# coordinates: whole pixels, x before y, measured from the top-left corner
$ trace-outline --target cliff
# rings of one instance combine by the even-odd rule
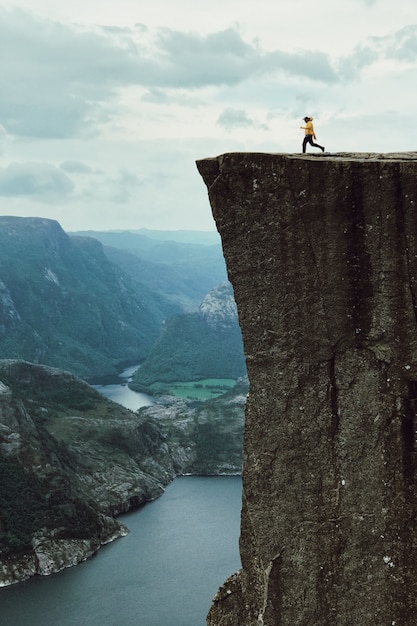
[[[208,618],[209,626],[324,626],[415,625],[417,617],[416,424],[417,374],[417,154],[340,154],[329,155],[231,154],[198,161],[197,166],[207,187],[212,210],[222,242],[229,278],[233,286],[243,338],[249,382],[245,419],[242,516],[240,544],[242,567],[218,592]]]
[[[106,399],[83,381],[70,374],[57,369],[14,360],[0,360],[0,587],[26,579],[36,574],[47,575],[73,565],[89,557],[104,544],[127,533],[127,529],[113,518],[119,513],[129,511],[161,495],[165,486],[176,475],[166,439],[153,421],[137,415]]]

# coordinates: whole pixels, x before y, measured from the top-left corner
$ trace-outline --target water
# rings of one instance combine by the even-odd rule
[[[131,530],[130,534],[104,547],[91,559],[79,565],[48,577],[37,577],[14,586],[0,589],[0,626],[204,626],[206,616],[216,591],[226,578],[240,567],[238,545],[241,499],[241,477],[180,477],[168,486],[164,495],[141,509],[120,518]]]
[[[180,477],[168,486],[163,496],[139,510],[119,518],[130,530],[129,535],[101,548],[95,556],[84,563],[47,577],[37,577],[10,587],[0,588],[0,626],[205,626],[207,614],[216,591],[226,578],[240,567],[238,544],[241,502],[241,477]],[[125,370],[120,376],[123,381],[117,385],[101,385],[95,387],[104,395],[133,410],[152,403],[152,398],[134,392],[127,387],[126,382],[137,366]]]
[[[135,365],[126,369],[117,376],[123,381],[113,384],[92,385],[94,388],[109,399],[120,404],[133,411],[135,411],[144,406],[148,406],[154,404],[154,400],[151,396],[131,390],[127,385],[139,365]]]

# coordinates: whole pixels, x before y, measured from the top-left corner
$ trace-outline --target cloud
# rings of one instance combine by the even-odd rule
[[[5,142],[6,144],[7,133],[4,127],[0,123],[0,154],[3,154],[4,148]]]
[[[126,168],[122,168],[113,176],[105,178],[99,182],[97,180],[90,182],[87,188],[83,193],[84,197],[88,199],[101,200],[117,204],[126,204],[131,201],[137,191],[143,183],[139,177]]]
[[[80,161],[65,161],[60,164],[60,168],[65,171],[70,173],[81,174],[90,174],[92,171],[90,167],[84,163]]]
[[[318,81],[329,84],[337,83],[340,79],[337,73],[333,67],[328,56],[324,53],[312,51],[303,51],[296,53],[289,53],[276,51],[269,54],[265,61],[265,66],[272,70],[278,70],[290,76],[296,76],[306,78],[311,81]]]
[[[202,87],[210,85],[234,85],[258,75],[280,72],[297,75],[326,82],[337,82],[337,75],[331,67],[329,58],[322,53],[304,51],[300,53],[286,53],[281,51],[265,52],[260,49],[257,44],[250,44],[244,41],[236,28],[229,28],[222,31],[205,35],[186,33],[165,29],[159,33],[157,40],[160,57],[155,79],[168,86],[187,87]]]
[[[142,96],[141,100],[144,102],[161,105],[161,104],[165,105],[170,103],[172,100],[167,90],[165,90],[158,88],[151,88]]]
[[[201,100],[196,99],[195,95],[186,90],[169,88],[170,89],[164,89],[156,87],[157,88],[151,88],[145,92],[141,98],[142,102],[160,105],[178,105],[182,107],[187,107],[195,108],[201,104]]]
[[[0,196],[29,196],[35,200],[48,202],[57,198],[62,199],[62,197],[71,194],[74,189],[74,185],[70,178],[54,166],[46,163],[12,163],[4,168],[0,168]]]
[[[406,62],[415,62],[417,59],[417,24],[407,26],[388,37],[380,38],[376,41],[380,49],[385,49],[385,57]]]
[[[327,55],[321,53],[304,51],[293,53],[261,51],[257,43],[247,43],[235,27],[204,35],[165,29],[151,31],[140,24],[132,28],[108,27],[83,29],[74,25],[38,18],[25,11],[0,8],[0,36],[3,52],[3,70],[0,76],[0,118],[5,129],[10,135],[52,139],[94,135],[100,127],[118,117],[120,91],[130,87],[139,87],[148,90],[147,101],[163,100],[163,92],[167,89],[179,91],[224,85],[233,86],[259,76],[281,74],[330,83],[338,80]]]
[[[346,80],[353,80],[359,77],[363,69],[371,65],[377,61],[378,57],[378,52],[369,45],[362,45],[356,47],[352,54],[347,56],[344,58],[339,60],[339,71],[341,76]]]
[[[257,123],[250,118],[246,111],[238,109],[230,108],[226,108],[221,114],[218,118],[216,123],[227,130],[231,130],[237,128],[261,128],[266,129],[265,125]]]
[[[0,115],[4,126],[8,133],[20,136],[55,138],[65,138],[90,130],[92,122],[102,120],[104,112],[96,104],[111,97],[110,76],[112,72],[109,68],[118,61],[117,55],[112,54],[105,40],[94,34],[81,32],[55,22],[37,19],[22,11],[6,11],[0,8],[0,36],[3,52],[3,70],[0,75],[0,87],[2,95],[0,102]],[[106,71],[109,75],[106,81]]]
[[[370,37],[365,43],[355,47],[352,53],[339,61],[340,72],[346,79],[353,79],[358,77],[363,70],[384,60],[389,61],[406,64],[413,64],[417,62],[417,25],[409,25],[396,32],[382,37]],[[395,69],[398,71],[399,63]]]

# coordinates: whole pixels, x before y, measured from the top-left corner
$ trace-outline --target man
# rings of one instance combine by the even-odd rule
[[[307,143],[314,147],[320,148],[324,153],[325,148],[313,142],[313,138],[316,139],[316,136],[314,130],[312,120],[314,119],[311,117],[303,117],[304,121],[306,122],[306,126],[300,128],[305,130],[305,136],[303,142],[303,154],[306,150]]]

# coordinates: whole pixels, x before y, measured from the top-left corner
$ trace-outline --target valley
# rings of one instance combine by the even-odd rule
[[[168,384],[160,381],[157,381],[149,386],[149,391],[158,395],[172,395],[181,398],[200,400],[207,400],[211,398],[218,397],[234,387],[237,381],[234,379],[205,379],[203,380],[178,382],[174,381]]]
[[[244,411],[248,387],[242,341],[231,285],[227,281],[220,244],[156,241],[142,234],[112,233],[105,245],[89,233],[68,235],[53,219],[0,217],[0,442],[0,501],[11,505],[0,507],[0,587],[38,575],[48,575],[83,561],[108,542],[129,532],[118,520],[119,514],[135,509],[159,497],[174,478],[183,475],[235,475],[241,473]],[[135,398],[131,409],[125,407],[117,394],[111,399],[99,391],[107,381],[117,388],[117,380]],[[24,508],[19,492],[31,506]],[[106,245],[119,241],[121,248]]]

